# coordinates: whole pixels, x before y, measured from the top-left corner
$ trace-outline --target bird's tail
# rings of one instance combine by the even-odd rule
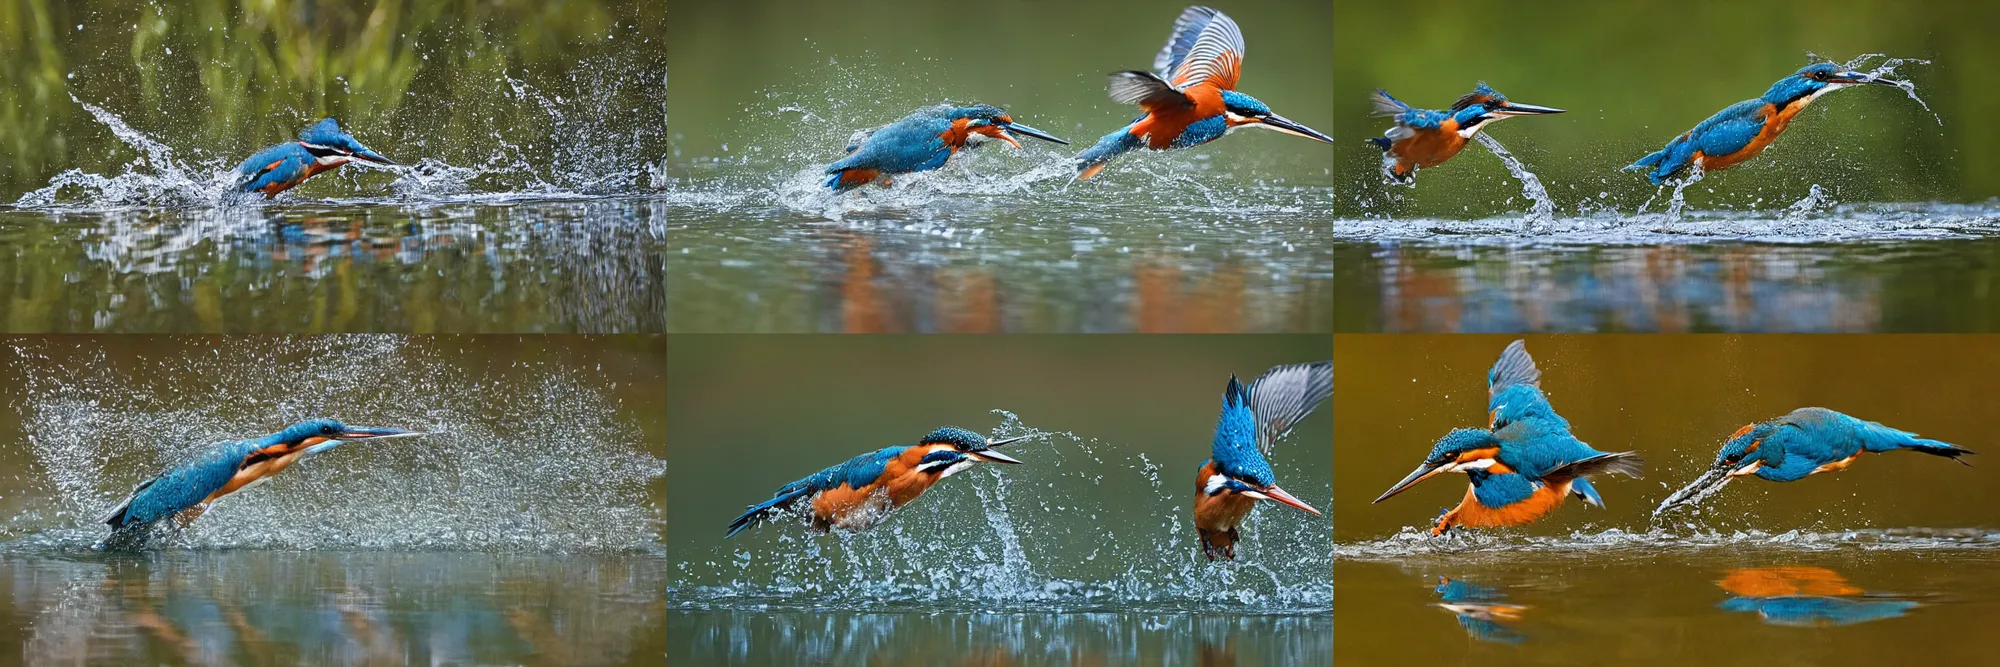
[[[1580,478],[1599,475],[1618,474],[1636,478],[1643,477],[1644,459],[1634,452],[1621,452],[1600,454],[1565,464],[1554,469],[1545,475],[1544,479],[1558,480],[1568,478]],[[1573,484],[1572,492],[1576,491]]]
[[[1684,134],[1670,142],[1661,150],[1648,155],[1623,169],[1627,171],[1637,171],[1645,173],[1650,182],[1656,185],[1663,184],[1666,180],[1687,169],[1693,161],[1694,146],[1689,134]]]
[[[1920,437],[1914,433],[1892,428],[1875,422],[1864,422],[1858,432],[1865,450],[1878,453],[1892,451],[1898,449],[1905,449],[1953,459],[1970,466],[1962,457],[1976,452],[1945,442]]]
[[[823,185],[837,193],[845,192],[874,181],[880,176],[880,172],[874,169],[856,168],[845,168],[837,171],[830,171],[829,176]]]
[[[1091,179],[1100,173],[1111,160],[1122,154],[1138,148],[1141,144],[1140,139],[1130,133],[1131,126],[1129,125],[1104,136],[1094,145],[1076,158],[1078,177],[1085,180]]]
[[[748,506],[748,510],[736,518],[730,525],[725,540],[768,518],[772,513],[786,509],[792,503],[808,495],[811,490],[806,484],[794,484],[781,490],[772,499]]]

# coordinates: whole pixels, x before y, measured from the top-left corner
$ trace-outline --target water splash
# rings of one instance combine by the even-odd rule
[[[396,335],[229,339],[211,347],[111,364],[104,349],[53,339],[14,345],[8,353],[27,379],[18,410],[45,492],[28,510],[0,527],[0,537],[24,536],[22,543],[45,547],[87,546],[105,533],[93,519],[145,478],[205,450],[209,443],[260,435],[306,417],[331,416],[357,423],[411,428],[432,434],[390,446],[351,445],[294,467],[259,487],[223,498],[168,544],[194,548],[381,549],[513,549],[543,551],[616,551],[653,549],[657,510],[647,499],[646,485],[664,472],[664,463],[644,453],[640,431],[590,379],[556,362],[530,363],[491,377],[468,374],[456,345],[418,345]],[[311,379],[306,388],[276,378]]]
[[[1474,135],[1476,140],[1502,160],[1514,178],[1521,182],[1524,196],[1532,202],[1532,207],[1523,221],[1523,232],[1532,232],[1537,222],[1546,222],[1554,220],[1554,203],[1535,174],[1528,170],[1522,162],[1516,158],[1489,134],[1481,132]]]
[[[1906,64],[1930,65],[1931,61],[1922,59],[1906,58],[1890,58],[1886,54],[1873,53],[1861,55],[1841,65],[1842,70],[1858,71],[1867,66],[1869,61],[1879,58],[1883,60],[1864,73],[1864,82],[1871,82],[1899,75],[1896,69]],[[1943,125],[1941,117],[1934,111],[1916,94],[1916,85],[1906,78],[1888,79],[1910,98],[1918,103],[1926,112],[1931,114],[1939,125]],[[1813,62],[1832,61],[1808,51],[1808,56]]]
[[[1434,556],[1463,560],[1478,557],[1505,558],[1508,554],[1545,553],[1569,555],[1752,548],[1775,548],[1810,551],[1854,550],[1869,551],[1915,551],[1969,549],[2000,549],[2000,533],[1982,529],[1944,529],[1918,528],[1823,531],[1797,530],[1775,533],[1757,530],[1717,531],[1691,523],[1633,532],[1612,528],[1598,532],[1578,531],[1558,536],[1529,536],[1500,532],[1457,532],[1433,539],[1426,528],[1408,527],[1390,538],[1334,545],[1336,560],[1391,561]]]
[[[100,107],[79,100],[72,94],[70,99],[86,110],[117,139],[138,153],[139,157],[118,174],[107,176],[72,169],[55,176],[47,186],[24,194],[14,204],[22,208],[132,207],[136,206],[213,207],[248,198],[233,195],[235,179],[227,164],[215,156],[200,156],[188,162],[178,158],[172,148],[132,128],[120,117]]]
[[[1004,420],[991,437],[1032,436],[1018,446],[1034,466],[977,467],[933,488],[886,523],[868,532],[813,535],[782,521],[709,548],[677,548],[668,586],[670,605],[691,609],[850,608],[859,603],[873,608],[974,609],[1224,609],[1280,613],[1323,611],[1331,606],[1329,525],[1325,519],[1277,507],[1261,507],[1244,528],[1235,564],[1207,563],[1192,542],[1193,529],[1187,518],[1189,484],[1162,480],[1162,467],[1142,454],[1127,456],[1085,437],[1036,429],[1009,412],[995,410]],[[1075,496],[1074,488],[1103,485],[1108,479],[1147,490],[1118,507],[1101,506]],[[1280,478],[1308,479],[1308,473],[1280,470]],[[1307,494],[1331,493],[1325,484]]]

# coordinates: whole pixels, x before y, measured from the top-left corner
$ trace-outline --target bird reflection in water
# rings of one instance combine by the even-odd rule
[[[1557,253],[1544,250],[1472,249],[1407,245],[1379,252],[1383,327],[1390,332],[1529,331],[1645,331],[1667,333],[1705,330],[1819,332],[1870,331],[1879,327],[1883,317],[1881,280],[1870,276],[1840,277],[1809,249],[1739,246],[1703,248],[1668,244],[1625,248],[1599,248],[1584,252]]]
[[[1477,640],[1498,643],[1516,644],[1525,641],[1526,637],[1509,626],[1520,621],[1528,606],[1507,603],[1505,594],[1500,590],[1446,577],[1439,577],[1439,584],[1435,589],[1441,600],[1434,605],[1454,614],[1468,635]]]
[[[1000,275],[1007,265],[988,263],[973,264],[893,256],[906,251],[885,246],[870,234],[841,229],[834,233],[821,256],[833,262],[819,291],[834,302],[820,308],[820,328],[848,333],[996,333],[1050,319],[1080,319],[1064,326],[1090,331],[1130,331],[1146,333],[1234,333],[1269,328],[1273,324],[1246,319],[1246,302],[1254,297],[1245,268],[1229,262],[1190,271],[1189,258],[1165,251],[1138,253],[1118,269],[1123,275],[1091,280],[1066,297],[1083,300],[1093,306],[1073,312],[1050,311],[1033,305],[1047,300],[1034,292],[1033,276],[1023,275],[1011,282]],[[1300,296],[1298,303],[1271,304],[1273,309],[1287,313],[1283,327],[1302,315],[1290,313],[1308,299]]]
[[[1787,626],[1820,627],[1848,625],[1903,616],[1909,610],[1919,605],[1915,602],[1866,592],[1830,569],[1813,566],[1770,566],[1731,569],[1717,583],[1724,590],[1736,596],[1719,604],[1722,609],[1733,612],[1756,612],[1767,624]]]

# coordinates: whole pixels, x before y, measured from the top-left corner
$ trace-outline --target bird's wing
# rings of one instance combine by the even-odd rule
[[[1135,104],[1150,112],[1160,109],[1183,108],[1193,107],[1193,102],[1186,95],[1158,76],[1148,72],[1136,71],[1127,71],[1110,74],[1109,94],[1112,100],[1122,104]]]
[[[1385,90],[1377,89],[1370,97],[1372,108],[1371,115],[1379,117],[1389,117],[1398,116],[1413,109],[1412,108],[1389,95]]]
[[[241,441],[216,445],[199,457],[137,486],[124,504],[105,515],[105,520],[120,519],[116,527],[139,523],[150,523],[199,504],[215,492],[225,487],[240,468],[245,457],[259,450],[255,443]]]
[[[1539,389],[1540,372],[1533,359],[1525,349],[1525,340],[1515,340],[1507,346],[1489,373],[1489,400],[1507,388],[1521,383]]]
[[[1747,102],[1735,105],[1700,124],[1693,133],[1692,139],[1696,148],[1706,155],[1719,156],[1734,154],[1749,145],[1764,128],[1766,121],[1761,102],[1754,105]]]
[[[1476,477],[1472,485],[1475,499],[1485,507],[1499,509],[1529,499],[1539,487],[1537,483],[1519,474],[1503,473]]]
[[[1632,451],[1601,454],[1571,462],[1555,468],[1545,475],[1543,479],[1559,479],[1611,474],[1618,474],[1636,478],[1643,477],[1644,459]]]
[[[1291,429],[1332,395],[1333,371],[1331,360],[1273,367],[1254,380],[1250,386],[1249,403],[1257,421],[1256,438],[1260,452],[1268,456],[1276,442],[1282,439]]]
[[[1233,90],[1237,84],[1246,47],[1239,28],[1227,15],[1209,7],[1191,6],[1178,17],[1167,45],[1155,56],[1154,69],[1175,87],[1183,90],[1198,84],[1209,83],[1223,89]]]

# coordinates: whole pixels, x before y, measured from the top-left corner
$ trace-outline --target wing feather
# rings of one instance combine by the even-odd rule
[[[1240,29],[1230,17],[1215,9],[1199,6],[1186,8],[1176,21],[1173,32],[1166,46],[1156,55],[1154,66],[1162,78],[1181,90],[1205,83],[1210,83],[1224,89],[1234,90],[1240,75],[1240,70],[1246,49]]]

